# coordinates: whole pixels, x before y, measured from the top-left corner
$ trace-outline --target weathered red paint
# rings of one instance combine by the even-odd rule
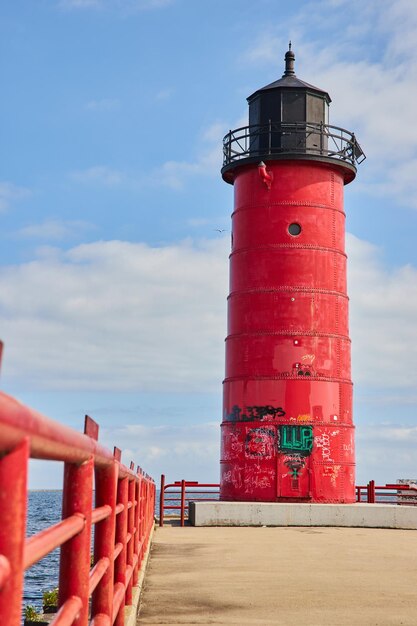
[[[95,589],[92,596],[92,615],[101,614],[107,616],[109,620],[112,616],[113,589],[114,583],[114,565],[113,554],[115,539],[115,531],[116,515],[111,515],[95,527],[94,544],[94,560],[96,564],[102,559],[108,559],[109,563],[108,567],[102,577],[100,583]],[[116,505],[117,487],[117,462],[113,459],[113,463],[107,467],[95,469],[95,504],[97,508],[107,505],[113,511]]]
[[[348,300],[346,288],[345,219],[343,207],[344,184],[352,177],[343,165],[309,160],[268,160],[266,167],[254,163],[236,166],[228,175],[234,186],[234,210],[232,216],[232,249],[230,257],[230,294],[228,300],[228,335],[226,341],[226,377],[224,383],[224,408],[222,429],[221,478],[221,498],[225,500],[276,501],[355,502],[355,475],[350,348],[348,329]],[[290,235],[289,224],[300,224],[301,232],[296,236]]]
[[[65,464],[64,470],[63,503],[62,515],[63,519],[75,515],[83,518],[84,522],[82,530],[76,535],[61,546],[60,559],[59,592],[59,607],[73,596],[78,597],[81,601],[81,608],[74,623],[75,626],[88,626],[88,609],[90,562],[91,520],[94,461],[92,457],[81,465]],[[68,572],[77,572],[77,576],[70,576]]]
[[[27,466],[29,454],[29,438],[24,438],[13,450],[7,451],[5,455],[0,458],[0,552],[2,556],[5,573],[0,591],[0,622],[8,626],[16,626],[20,624],[24,569],[23,568],[26,522],[27,474]]]
[[[119,585],[123,584],[123,599],[126,591],[126,576],[127,554],[127,533],[128,511],[127,507],[128,501],[128,478],[126,477],[119,481],[117,495],[118,504],[122,505],[116,520],[116,545],[118,542],[122,546],[120,552],[115,560],[115,568],[114,572],[115,586],[115,598],[113,608],[114,626],[124,626],[124,602],[120,601],[118,610],[115,609],[116,604],[116,597],[119,599],[121,593]]]
[[[20,626],[21,620],[23,571],[60,545],[61,555],[59,579],[59,595],[60,609],[53,623],[59,626],[88,624],[88,600],[92,593],[91,626],[109,626],[114,623],[122,624],[126,594],[142,562],[154,522],[155,484],[148,475],[134,473],[132,465],[128,468],[121,464],[121,450],[115,449],[114,454],[97,443],[98,425],[87,416],[84,436],[47,418],[0,392],[0,613],[2,626]],[[65,461],[63,500],[63,520],[28,539],[25,538],[27,495],[27,467],[29,457]],[[90,571],[91,524],[95,524],[95,565]],[[95,473],[96,508],[92,509],[93,481],[93,469]],[[142,488],[142,506],[141,519],[136,495]],[[120,520],[115,537],[117,516]]]

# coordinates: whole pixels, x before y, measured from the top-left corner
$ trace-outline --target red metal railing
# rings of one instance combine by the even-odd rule
[[[190,501],[204,501],[219,500],[219,483],[200,483],[196,481],[177,481],[165,485],[165,475],[161,475],[159,514],[159,525],[164,526],[165,511],[178,512],[181,526],[184,526],[186,517],[188,517],[188,505]],[[366,503],[381,503],[401,505],[417,505],[417,489],[409,485],[396,483],[377,487],[372,479],[367,485],[356,485],[356,501]]]
[[[159,518],[159,526],[164,526],[165,511],[179,511],[180,525],[185,526],[185,517],[188,516],[188,505],[190,501],[210,501],[219,499],[219,491],[220,485],[217,483],[200,483],[197,481],[187,481],[183,480],[168,484],[165,484],[165,475],[161,475]]]
[[[28,408],[6,394],[0,393],[0,621],[2,626],[19,626],[21,618],[21,606],[24,571],[61,545],[59,576],[59,609],[51,626],[122,626],[124,622],[124,606],[132,603],[132,586],[137,584],[139,571],[147,548],[154,521],[155,482],[138,467],[135,472],[133,462],[128,468],[121,464],[121,452],[116,447],[113,454],[98,443],[98,425],[86,415],[84,435],[57,423]],[[29,458],[64,461],[62,521],[26,539],[27,498],[27,475]],[[91,526],[95,524],[94,541],[94,566],[90,571]],[[93,491],[95,487],[95,503],[93,507]],[[91,612],[89,616],[89,600],[91,596]]]
[[[370,480],[367,485],[356,485],[356,502],[377,503],[381,503],[399,505],[406,505],[417,506],[417,489],[410,485],[397,483],[382,485],[384,486],[376,486],[374,480]]]

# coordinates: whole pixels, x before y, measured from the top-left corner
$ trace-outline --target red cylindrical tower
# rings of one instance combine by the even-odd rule
[[[249,126],[230,132],[224,139],[223,179],[234,185],[234,210],[232,216],[232,249],[230,257],[230,292],[228,300],[228,327],[222,432],[221,475],[221,499],[255,501],[355,502],[354,428],[352,418],[352,385],[350,377],[350,342],[348,330],[348,299],[346,290],[345,217],[343,206],[343,186],[355,178],[356,163],[365,157],[354,136],[345,130],[329,126],[327,113],[330,98],[327,93],[298,79],[294,72],[294,54],[289,46],[283,78],[249,96]]]

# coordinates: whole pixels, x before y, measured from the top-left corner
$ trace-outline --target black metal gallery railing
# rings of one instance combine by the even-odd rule
[[[223,168],[231,165],[240,160],[260,157],[294,155],[307,155],[334,159],[345,162],[354,167],[366,158],[353,133],[338,127],[321,124],[301,122],[297,123],[271,123],[264,125],[252,125],[239,128],[229,132],[223,139]]]

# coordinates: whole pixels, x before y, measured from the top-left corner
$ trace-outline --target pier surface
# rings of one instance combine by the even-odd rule
[[[417,624],[417,534],[415,530],[347,528],[316,528],[284,527],[278,528],[184,527],[169,525],[157,529],[154,537],[137,624],[233,624],[241,626],[254,624],[326,626],[413,625]]]

